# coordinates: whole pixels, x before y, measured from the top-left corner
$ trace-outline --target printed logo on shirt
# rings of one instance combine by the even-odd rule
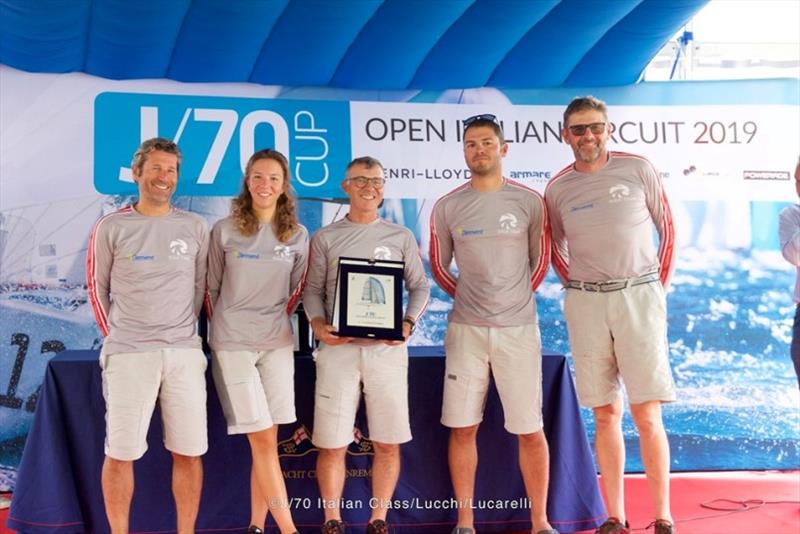
[[[570,212],[575,212],[583,210],[590,209],[594,207],[594,203],[589,203],[585,204],[576,206],[570,208]]]
[[[457,227],[454,232],[459,236],[463,237],[476,236],[482,236],[484,233],[484,229],[465,229],[461,227]]]
[[[289,246],[283,245],[277,245],[274,247],[273,258],[285,261],[291,261],[293,258],[293,252]]]
[[[391,260],[391,253],[390,249],[386,246],[376,246],[373,252],[373,258],[379,260]]]
[[[173,239],[169,244],[169,248],[171,252],[169,259],[174,260],[186,260],[190,259],[188,255],[188,244],[182,239]]]
[[[621,202],[629,199],[630,195],[630,190],[627,185],[622,184],[618,184],[613,186],[609,189],[610,201],[612,203]]]
[[[255,260],[260,259],[260,255],[256,253],[250,253],[242,252],[238,250],[234,252],[234,257],[238,259],[251,260],[249,259]]]
[[[132,253],[128,253],[127,256],[130,261],[134,262],[138,262],[155,261],[155,255],[137,254]]]
[[[520,229],[518,227],[518,221],[517,216],[510,212],[502,214],[499,218],[499,223],[500,229],[498,233],[503,234],[515,234],[520,233]]]

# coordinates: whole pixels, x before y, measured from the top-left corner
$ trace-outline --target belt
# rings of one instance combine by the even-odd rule
[[[611,292],[621,290],[629,287],[656,282],[660,280],[659,272],[652,272],[639,277],[617,280],[611,280],[603,282],[586,282],[574,280],[569,280],[565,287],[575,289],[592,292]]]

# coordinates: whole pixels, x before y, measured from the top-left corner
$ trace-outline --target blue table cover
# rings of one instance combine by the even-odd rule
[[[52,359],[48,365],[35,418],[25,446],[7,526],[24,533],[107,532],[100,482],[104,435],[104,411],[97,351],[64,351]],[[449,533],[456,517],[447,464],[448,430],[439,423],[443,385],[444,363],[442,347],[412,347],[409,369],[410,412],[413,441],[403,445],[401,474],[388,519],[396,533]],[[551,523],[563,533],[595,528],[605,517],[592,457],[577,404],[572,380],[564,356],[548,355],[543,358],[544,427],[550,447],[551,466],[548,511]],[[474,504],[477,530],[482,533],[530,529],[530,512],[518,466],[518,440],[503,429],[502,409],[496,392],[492,386],[478,438],[479,463]],[[249,448],[245,436],[227,436],[223,414],[209,372],[208,376],[209,451],[204,457],[205,476],[197,532],[244,532],[249,522]],[[294,518],[301,532],[319,532],[323,513],[315,478],[316,451],[307,436],[313,431],[313,392],[315,372],[311,357],[297,357],[295,375],[298,422],[281,427],[279,450]],[[131,513],[131,532],[175,532],[175,510],[170,488],[171,462],[169,453],[163,448],[160,418],[157,408],[148,435],[149,450],[135,465],[136,484]],[[343,516],[353,532],[361,532],[369,516],[371,444],[367,438],[349,445]],[[362,405],[355,425],[365,437],[368,433]]]

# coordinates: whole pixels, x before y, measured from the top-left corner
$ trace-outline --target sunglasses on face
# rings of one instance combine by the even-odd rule
[[[386,180],[382,177],[372,177],[358,176],[356,177],[348,178],[348,181],[354,184],[358,189],[364,188],[368,184],[372,185],[376,189],[382,188],[385,184]]]
[[[468,128],[469,126],[478,121],[488,121],[500,126],[500,123],[496,116],[492,114],[480,114],[466,118],[462,122],[464,129]]]
[[[606,127],[606,122],[596,122],[598,123],[584,124],[572,125],[568,127],[568,128],[572,135],[579,136],[583,136],[588,129],[595,135],[601,134],[605,131]]]

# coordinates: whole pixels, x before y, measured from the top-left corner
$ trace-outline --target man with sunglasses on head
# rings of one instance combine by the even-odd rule
[[[533,293],[548,270],[550,249],[546,207],[542,198],[537,192],[502,177],[502,161],[509,149],[496,116],[487,114],[468,118],[464,121],[463,146],[465,161],[471,173],[470,181],[441,198],[434,206],[430,224],[430,259],[433,276],[442,289],[454,299],[445,340],[446,362],[442,416],[442,424],[450,428],[448,455],[451,478],[458,503],[458,522],[452,534],[474,534],[473,498],[478,458],[476,440],[490,381],[493,375],[504,410],[506,431],[518,435],[520,470],[531,506],[531,520],[535,534],[557,534],[548,521],[546,508],[549,470],[549,453],[543,430],[542,405],[541,343]],[[457,275],[450,267],[454,257],[458,267]]]
[[[595,448],[610,518],[595,531],[599,534],[629,534],[631,530],[625,518],[623,483],[626,450],[621,426],[623,410],[619,378],[624,381],[633,420],[638,431],[642,459],[655,510],[654,534],[674,534],[669,499],[669,447],[662,420],[661,403],[676,400],[675,388],[669,363],[667,340],[666,291],[674,264],[674,229],[668,201],[659,175],[650,162],[639,156],[606,149],[611,131],[604,102],[589,96],[573,99],[564,112],[562,137],[574,152],[575,162],[552,178],[545,191],[553,239],[553,264],[566,290],[564,310],[576,374],[579,402],[593,410],[596,426]],[[653,241],[654,226],[660,238],[657,249]]]
[[[385,181],[382,164],[373,157],[358,157],[348,165],[342,187],[350,202],[349,212],[344,218],[320,229],[311,239],[310,260],[303,297],[304,308],[320,346],[315,354],[316,368],[315,412],[312,441],[319,449],[317,477],[324,508],[323,534],[345,534],[345,525],[341,517],[340,506],[345,480],[345,462],[347,447],[354,439],[353,427],[362,389],[366,406],[370,438],[375,452],[372,468],[372,510],[366,534],[388,534],[387,514],[400,472],[400,444],[411,440],[408,406],[408,354],[406,342],[356,339],[337,336],[332,324],[339,257],[404,261],[404,282],[408,292],[408,302],[403,321],[403,338],[409,338],[428,301],[429,286],[414,235],[404,227],[379,218],[378,209],[383,200]]]

